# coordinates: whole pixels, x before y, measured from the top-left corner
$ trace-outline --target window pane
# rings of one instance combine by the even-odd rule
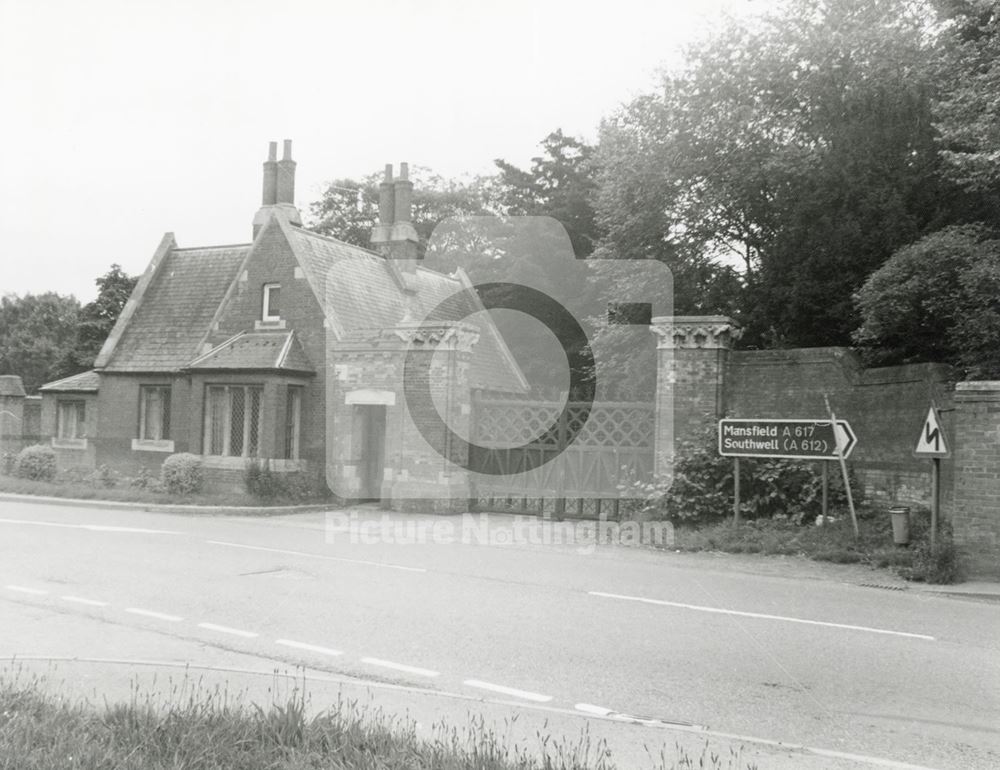
[[[267,310],[270,317],[276,317],[280,316],[280,287],[276,286],[267,288],[268,296]]]
[[[230,435],[229,456],[244,456],[244,434],[246,413],[245,404],[245,389],[241,387],[232,387],[230,391]]]
[[[285,446],[285,459],[298,459],[299,453],[302,389],[297,386],[289,386],[286,413]]]
[[[261,399],[261,388],[248,388],[249,402],[249,412],[247,421],[249,430],[247,456],[257,456],[260,454],[259,449],[260,425],[261,413],[260,405]]]
[[[209,391],[209,412],[210,430],[209,453],[213,455],[223,455],[224,443],[225,406],[225,389],[221,387],[211,387]]]

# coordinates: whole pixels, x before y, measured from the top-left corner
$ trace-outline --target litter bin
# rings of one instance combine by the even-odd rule
[[[891,517],[894,544],[898,546],[904,546],[909,544],[910,507],[901,506],[895,506],[889,509],[889,513]]]

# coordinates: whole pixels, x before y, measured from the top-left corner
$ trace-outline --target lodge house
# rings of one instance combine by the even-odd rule
[[[168,454],[186,451],[202,456],[207,482],[216,488],[241,485],[248,459],[261,458],[276,472],[307,471],[347,498],[391,501],[426,496],[426,484],[445,490],[464,481],[448,477],[441,458],[417,439],[401,412],[401,364],[408,347],[422,345],[453,369],[444,381],[454,422],[468,421],[471,390],[513,394],[526,390],[525,379],[499,333],[479,306],[464,307],[464,317],[423,324],[427,313],[445,298],[472,285],[461,271],[449,276],[426,268],[417,261],[418,237],[411,221],[412,185],[404,162],[396,179],[389,165],[380,190],[379,223],[373,228],[370,251],[305,229],[294,201],[295,162],[287,139],[279,161],[274,141],[264,164],[262,205],[252,220],[252,242],[235,245],[180,247],[172,233],[165,234],[98,357],[93,370],[42,386],[41,434],[50,436],[61,466],[108,466],[129,474],[144,466],[155,472]]]

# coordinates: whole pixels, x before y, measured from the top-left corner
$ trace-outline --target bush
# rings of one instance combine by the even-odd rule
[[[901,571],[902,576],[908,580],[919,581],[935,584],[953,584],[961,581],[961,569],[957,550],[950,537],[946,534],[942,534],[932,548],[928,540],[919,543],[914,549],[911,567]]]
[[[177,453],[166,458],[161,469],[161,482],[165,491],[171,494],[190,494],[200,490],[203,482],[202,467],[202,459],[196,455],[188,453]]]
[[[43,481],[51,481],[55,478],[57,470],[56,463],[56,454],[51,447],[43,445],[32,445],[21,450],[14,463],[14,474],[21,478]]]
[[[273,471],[268,460],[250,459],[247,463],[244,474],[244,485],[247,492],[262,501],[269,502],[280,500],[291,504],[315,497],[313,480],[306,474],[298,471],[286,473]]]
[[[108,489],[116,487],[118,482],[118,474],[108,464],[102,464],[91,475],[91,483],[96,487]]]
[[[136,476],[130,479],[129,486],[134,489],[151,490],[156,490],[162,487],[157,477],[151,472],[149,468],[145,466],[141,466],[137,472]]]
[[[630,513],[641,512],[652,518],[665,518],[676,522],[699,523],[722,519],[733,514],[733,459],[718,454],[716,430],[714,426],[697,440],[683,444],[675,458],[672,484],[652,483],[628,485],[622,489],[624,497],[634,499],[625,506]],[[781,516],[797,524],[814,518],[821,513],[822,475],[816,463],[806,461],[741,458],[740,467],[741,495],[740,518],[751,520]],[[831,470],[829,477],[829,508],[846,507],[846,494],[840,474]],[[859,495],[855,494],[855,502],[859,503]]]

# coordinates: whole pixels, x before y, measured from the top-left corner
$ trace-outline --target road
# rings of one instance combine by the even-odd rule
[[[463,721],[473,707],[500,720],[515,712],[528,736],[544,723],[569,739],[585,724],[614,747],[626,767],[640,767],[648,746],[741,746],[762,767],[1000,767],[1000,605],[941,597],[924,592],[879,590],[790,570],[787,574],[764,574],[718,559],[624,548],[517,542],[509,515],[476,520],[447,517],[416,519],[363,510],[353,519],[320,513],[268,518],[181,515],[0,501],[0,658],[26,661],[63,660],[63,672],[99,692],[158,666],[196,665],[249,682],[237,673],[303,666],[320,696],[359,687],[388,709]],[[398,542],[414,523],[424,523],[428,542]],[[374,529],[383,516],[396,527],[391,537]],[[545,524],[533,520],[519,533],[545,534]],[[796,744],[809,750],[777,748],[772,742]]]

